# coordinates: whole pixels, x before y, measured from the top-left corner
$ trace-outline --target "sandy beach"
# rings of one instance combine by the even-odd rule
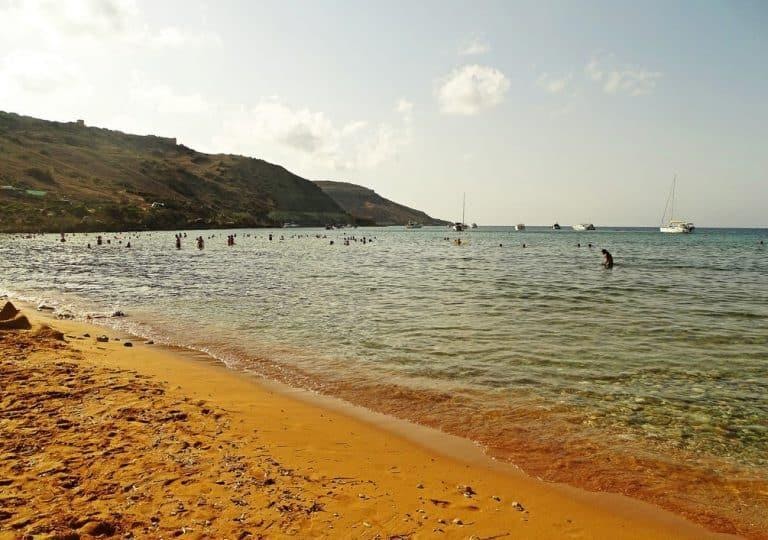
[[[594,493],[540,481],[487,458],[469,443],[407,424],[280,389],[201,357],[151,344],[80,322],[51,320],[27,308],[0,325],[20,327],[0,330],[0,435],[0,538],[182,537],[199,538],[548,538],[709,538],[724,537],[648,504],[617,495]]]

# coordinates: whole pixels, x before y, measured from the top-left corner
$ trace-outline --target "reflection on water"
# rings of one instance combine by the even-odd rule
[[[78,312],[124,309],[131,317],[108,322],[152,337],[209,351],[230,365],[343,397],[347,400],[473,438],[539,476],[644,497],[727,530],[758,531],[768,525],[768,250],[757,242],[766,235],[763,231],[701,230],[692,235],[665,235],[649,230],[620,230],[583,233],[543,230],[482,229],[465,234],[463,247],[444,240],[445,229],[403,230],[391,228],[338,231],[301,230],[277,231],[237,231],[237,245],[226,246],[227,231],[190,231],[181,251],[174,249],[173,233],[142,233],[128,249],[117,242],[96,248],[94,235],[71,237],[63,244],[54,235],[29,239],[0,235],[1,289],[29,298],[44,299]],[[612,251],[617,265],[611,272],[600,269],[600,247]],[[199,233],[207,238],[205,251],[196,250],[193,240]],[[349,235],[374,239],[369,243],[340,241]]]

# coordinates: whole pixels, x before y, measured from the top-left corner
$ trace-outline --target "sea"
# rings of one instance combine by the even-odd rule
[[[53,307],[55,315],[89,320],[162,343],[205,351],[234,370],[269,378],[471,439],[495,459],[507,461],[543,480],[629,495],[664,507],[718,530],[759,536],[768,530],[768,244],[768,229],[698,229],[692,235],[663,234],[652,228],[608,228],[582,232],[534,226],[519,232],[509,227],[482,227],[459,234],[438,226],[411,230],[391,228],[206,230],[181,232],[181,249],[175,249],[175,232],[106,233],[99,247],[96,234],[42,235],[0,235],[0,295]],[[601,267],[603,247],[612,253],[616,265],[610,271]],[[197,250],[195,237],[202,236],[206,247]]]

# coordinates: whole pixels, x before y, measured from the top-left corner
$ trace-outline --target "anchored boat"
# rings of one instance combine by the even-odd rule
[[[665,233],[682,233],[684,234],[693,232],[695,228],[694,223],[683,221],[685,220],[674,219],[674,210],[676,190],[676,175],[673,179],[671,191],[666,203],[662,219],[662,223],[660,227],[660,232]],[[665,223],[668,207],[669,209],[669,221]]]

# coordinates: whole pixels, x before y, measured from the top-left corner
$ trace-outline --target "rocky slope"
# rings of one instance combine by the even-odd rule
[[[403,225],[410,221],[415,221],[425,225],[442,225],[448,222],[433,218],[421,211],[410,208],[382,197],[371,189],[351,183],[330,181],[317,181],[316,184],[327,194],[344,210],[352,215],[359,222],[375,223],[381,225]]]

